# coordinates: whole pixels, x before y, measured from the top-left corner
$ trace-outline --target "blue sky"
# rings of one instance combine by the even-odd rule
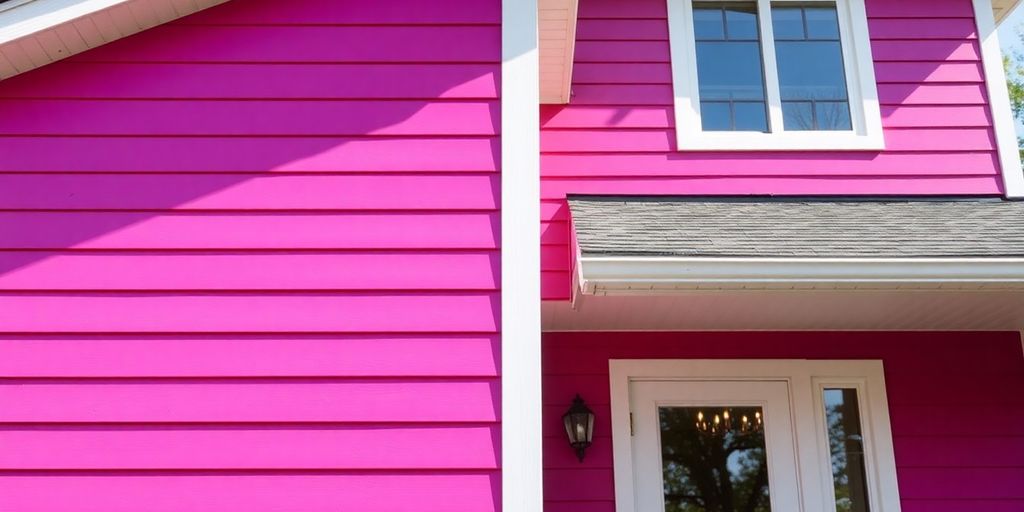
[[[1024,9],[1019,6],[999,25],[999,36],[1004,52],[1013,49],[1021,50],[1024,49],[1016,32],[1020,29],[1024,28]]]

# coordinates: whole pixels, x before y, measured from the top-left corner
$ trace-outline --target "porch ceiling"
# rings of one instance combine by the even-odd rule
[[[542,326],[545,331],[726,331],[751,330],[896,330],[969,331],[1024,331],[1024,290],[990,290],[986,291],[881,289],[833,290],[807,289],[794,286],[787,289],[737,290],[719,289],[681,291],[667,294],[656,293],[624,295],[580,295],[573,302],[549,301],[543,303]]]

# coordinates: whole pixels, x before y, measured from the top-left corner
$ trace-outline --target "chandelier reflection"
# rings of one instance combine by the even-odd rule
[[[733,433],[744,434],[760,432],[763,428],[762,414],[758,409],[751,414],[740,414],[738,419],[731,409],[723,409],[719,411],[709,411],[707,415],[702,411],[698,411],[695,425],[698,431],[708,434],[722,434]]]

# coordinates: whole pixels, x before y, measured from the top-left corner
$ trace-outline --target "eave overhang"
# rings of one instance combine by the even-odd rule
[[[1020,0],[992,0],[993,15],[997,24],[1002,22],[1017,6],[1020,2]]]
[[[780,198],[703,198],[569,197],[574,251],[572,301],[544,304],[545,330],[1024,330],[1024,203],[984,199],[950,200],[844,200]]]
[[[0,79],[5,79],[162,24],[222,3],[228,0],[13,0],[0,4]]]
[[[565,104],[571,100],[571,85],[577,21],[578,0],[538,0],[539,18],[540,103],[545,104]]]

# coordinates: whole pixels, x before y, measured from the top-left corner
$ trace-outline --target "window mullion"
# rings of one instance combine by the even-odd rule
[[[771,20],[771,0],[757,0],[758,6],[758,17],[761,34],[761,46],[769,119],[769,128],[771,133],[780,133],[784,132],[782,106],[774,39],[774,33]]]

